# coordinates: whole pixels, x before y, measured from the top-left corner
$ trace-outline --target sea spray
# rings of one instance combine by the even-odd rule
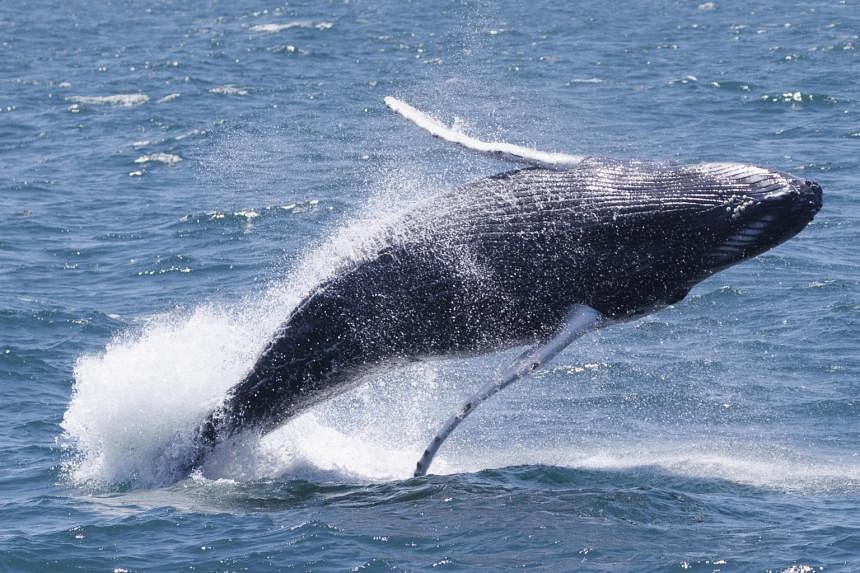
[[[174,479],[178,460],[190,443],[199,420],[217,406],[231,386],[246,372],[270,332],[271,320],[263,314],[256,316],[206,305],[197,308],[188,315],[161,315],[148,320],[137,333],[123,332],[110,342],[102,355],[80,357],[75,367],[75,383],[72,399],[61,424],[68,442],[78,453],[66,468],[73,482],[100,484],[131,482],[152,484]]]
[[[233,304],[204,303],[191,310],[169,312],[147,319],[137,328],[117,334],[101,354],[81,356],[75,364],[73,396],[61,424],[65,435],[60,439],[68,455],[63,470],[74,484],[106,488],[117,484],[148,487],[178,480],[188,458],[196,430],[203,419],[224,400],[230,389],[244,377],[268,341],[296,305],[316,287],[339,270],[376,252],[382,240],[390,240],[392,226],[406,206],[418,200],[420,189],[428,189],[420,175],[397,168],[386,173],[364,208],[337,228],[321,244],[306,251],[296,267],[283,278],[273,279],[265,292]],[[243,436],[224,445],[202,469],[210,474],[223,477],[250,478],[277,475],[303,464],[349,465],[333,448],[323,449],[323,457],[301,454],[317,450],[312,445],[337,430],[326,430],[311,417],[266,437],[261,443],[255,436]],[[398,471],[382,468],[348,471],[368,478],[400,475]],[[322,405],[329,423],[337,423],[338,400],[331,406]],[[356,451],[355,443],[341,434],[344,451]],[[417,451],[426,435],[419,436],[411,446]],[[402,392],[397,395],[407,403],[412,403]],[[408,199],[396,200],[403,193]]]

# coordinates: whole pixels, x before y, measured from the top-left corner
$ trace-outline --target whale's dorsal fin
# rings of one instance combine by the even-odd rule
[[[562,169],[571,167],[583,161],[584,157],[562,153],[546,152],[502,142],[486,142],[454,130],[410,105],[391,96],[386,96],[383,101],[390,109],[436,137],[445,141],[495,158],[556,169]]]
[[[524,353],[497,378],[486,384],[476,393],[462,404],[457,413],[448,420],[435,436],[417,464],[414,476],[419,477],[426,474],[436,453],[444,441],[463,420],[481,403],[512,383],[529,375],[554,357],[575,339],[600,326],[604,317],[596,310],[587,305],[575,304],[569,311],[564,322],[551,337]]]

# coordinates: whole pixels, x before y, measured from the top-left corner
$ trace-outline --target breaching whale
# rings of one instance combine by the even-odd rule
[[[351,264],[318,286],[287,316],[248,374],[199,426],[188,468],[198,466],[214,446],[241,431],[269,432],[297,413],[355,386],[366,375],[421,357],[473,354],[523,346],[529,347],[518,359],[474,395],[444,424],[419,461],[414,475],[424,475],[445,438],[483,400],[546,363],[578,336],[602,326],[634,319],[682,300],[693,286],[718,271],[770,249],[800,232],[823,206],[820,185],[769,169],[735,163],[679,165],[547,153],[505,143],[489,143],[462,134],[395,98],[384,99],[392,110],[439,138],[473,151],[525,164],[522,168],[484,178],[416,203],[381,233],[375,253]]]

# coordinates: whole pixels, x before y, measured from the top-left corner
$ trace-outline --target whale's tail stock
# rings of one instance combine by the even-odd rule
[[[324,294],[325,288],[320,287],[295,309],[276,332],[251,369],[241,381],[230,389],[223,402],[208,415],[196,429],[190,454],[183,470],[188,473],[201,466],[212,451],[221,444],[240,434],[251,432],[262,435],[274,430],[290,418],[318,403],[333,397],[351,388],[374,364],[368,362],[357,344],[350,344],[342,323],[331,321],[327,317],[345,315],[339,305],[342,301]]]

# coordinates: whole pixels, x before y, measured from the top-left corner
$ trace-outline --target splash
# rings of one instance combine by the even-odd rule
[[[178,473],[188,458],[195,432],[201,421],[223,400],[228,390],[247,372],[284,315],[300,301],[298,286],[274,288],[260,299],[231,309],[212,305],[200,306],[188,315],[164,315],[148,320],[137,334],[125,333],[114,339],[100,355],[82,357],[76,365],[73,397],[62,422],[65,446],[75,453],[65,464],[65,471],[72,484],[93,488],[158,486],[186,477]],[[381,481],[410,477],[417,456],[447,406],[444,402],[436,409],[426,407],[436,395],[456,397],[457,375],[447,375],[441,383],[438,366],[420,363],[379,377],[294,419],[265,437],[245,436],[218,447],[201,470],[206,479],[251,480],[284,475],[316,480]],[[442,460],[436,469],[446,472],[457,471]],[[326,274],[321,267],[310,267],[309,273]]]
[[[381,232],[390,228],[403,210],[402,202],[392,200],[392,193],[410,193],[426,187],[420,177],[399,172],[386,174],[386,181],[413,181],[405,185],[386,184],[379,187],[360,214],[334,231],[319,247],[308,250],[287,281],[273,283],[265,293],[232,305],[204,304],[192,310],[163,314],[144,321],[137,329],[117,335],[101,354],[80,357],[75,366],[73,396],[61,424],[64,434],[60,441],[71,456],[63,469],[73,484],[99,488],[121,486],[143,487],[172,482],[182,477],[178,472],[188,458],[197,426],[224,399],[229,389],[243,378],[284,318],[316,286],[345,266],[377,251]],[[285,472],[304,463],[302,453],[315,449],[316,440],[323,440],[334,451],[359,448],[357,438],[339,440],[310,417],[304,417],[262,440],[226,445],[204,469],[213,475],[258,477]],[[354,472],[374,479],[399,473],[391,468]],[[348,462],[335,456],[329,459],[308,458],[310,464],[349,466]],[[250,452],[236,456],[235,450]]]
[[[262,311],[254,316],[212,306],[202,306],[186,316],[162,315],[147,321],[139,334],[124,333],[111,342],[102,355],[81,357],[76,364],[73,398],[62,422],[68,444],[78,453],[65,469],[77,484],[159,483],[172,480],[182,457],[186,455],[199,420],[220,402],[226,392],[253,362],[256,353],[269,334],[271,322]]]
[[[217,449],[202,469],[206,479],[229,479],[245,481],[277,476],[321,482],[367,483],[405,479],[411,476],[418,456],[445,407],[445,399],[440,407],[429,406],[435,396],[456,395],[457,375],[451,376],[441,364],[426,363],[409,366],[368,380],[356,389],[331,400],[295,418],[277,430],[263,437],[231,443]],[[439,466],[440,473],[454,473],[460,468],[443,461]]]
[[[223,400],[228,390],[244,376],[279,324],[316,284],[375,251],[409,203],[401,198],[421,199],[420,189],[439,189],[440,182],[402,168],[383,174],[383,183],[357,218],[338,228],[317,248],[308,251],[286,282],[273,284],[266,293],[233,305],[204,304],[190,311],[161,315],[145,321],[136,331],[119,334],[100,355],[81,357],[76,365],[74,394],[62,423],[64,439],[74,455],[64,466],[71,482],[82,485],[147,487],[177,480],[199,423]],[[493,366],[469,370],[464,377],[436,363],[412,366],[377,378],[298,417],[263,438],[223,444],[202,467],[203,479],[249,480],[277,476],[302,477],[314,480],[378,481],[408,478],[420,453],[439,424],[498,367],[505,366],[505,357],[490,357]],[[609,436],[552,450],[543,446],[562,442],[563,428],[553,428],[539,437],[536,447],[524,446],[535,425],[523,423],[524,429],[494,427],[491,407],[453,442],[433,466],[436,473],[464,472],[525,463],[614,470],[654,465],[676,474],[792,489],[813,485],[858,487],[857,465],[831,465],[812,459],[794,460],[718,447],[704,435],[696,447],[655,437],[653,443],[638,444],[628,435],[614,440]],[[481,438],[494,433],[505,437],[489,448]],[[250,212],[234,213],[247,218]]]
[[[302,298],[300,285],[276,287],[260,298],[229,309],[206,304],[185,315],[163,315],[146,322],[137,335],[125,334],[113,341],[101,355],[80,358],[75,371],[75,393],[62,425],[77,455],[65,464],[71,483],[97,488],[158,486],[185,477],[175,473],[186,458],[196,425],[223,399],[225,393],[249,368],[280,318]],[[369,379],[355,389],[313,408],[262,438],[248,436],[219,446],[194,479],[202,483],[244,482],[268,478],[303,479],[316,482],[363,483],[408,479],[428,439],[459,403],[515,354],[508,353],[464,360],[418,363]],[[693,426],[685,440],[657,435],[644,439],[626,434],[577,439],[578,423],[545,428],[535,424],[529,411],[517,412],[515,418],[532,422],[500,426],[499,413],[510,415],[510,405],[524,400],[535,408],[552,407],[541,398],[551,391],[553,380],[517,387],[469,420],[444,448],[432,467],[435,474],[449,474],[526,464],[604,471],[655,471],[696,479],[714,479],[787,491],[856,491],[860,484],[859,466],[752,442],[741,445]],[[305,277],[323,276],[333,269],[316,266],[303,271]],[[333,246],[348,239],[338,232],[327,243]]]

